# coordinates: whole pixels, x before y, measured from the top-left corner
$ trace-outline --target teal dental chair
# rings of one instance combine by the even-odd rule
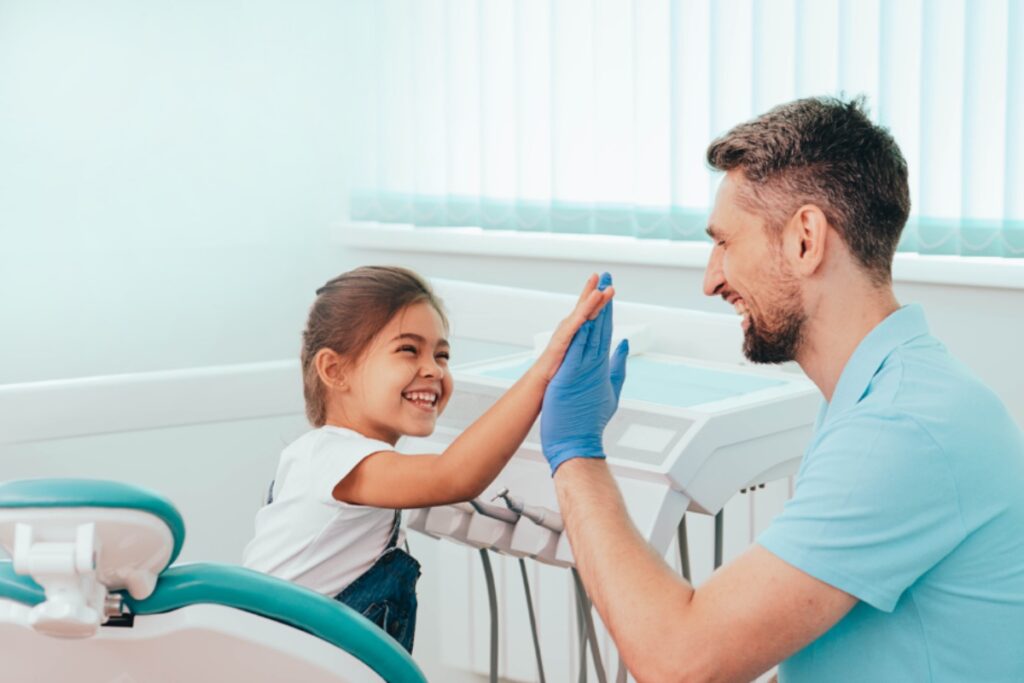
[[[95,480],[39,479],[0,483],[0,542],[12,559],[0,562],[0,648],[4,681],[29,682],[119,683],[189,681],[302,681],[306,683],[427,683],[421,671],[400,645],[362,616],[338,602],[291,583],[233,565],[205,563],[172,565],[186,536],[182,517],[170,502],[158,494],[121,483]]]

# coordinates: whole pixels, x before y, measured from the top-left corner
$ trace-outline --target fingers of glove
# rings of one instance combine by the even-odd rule
[[[583,359],[586,348],[594,326],[593,321],[585,321],[576,332],[566,352],[562,363],[555,377],[562,378],[568,373],[575,371],[580,365]]]
[[[626,362],[628,357],[629,349],[628,339],[623,339],[616,348],[611,361],[610,374],[610,381],[617,401],[620,395],[626,376]]]
[[[613,302],[609,301],[601,311],[595,321],[595,329],[589,344],[594,348],[594,352],[602,359],[607,359],[609,353],[613,326]]]
[[[598,352],[602,354],[602,357],[607,355],[611,337],[613,310],[612,302],[609,300],[605,305],[596,319],[598,323],[597,334]],[[603,272],[598,283],[598,289],[603,291],[611,287],[612,281],[611,273]]]
[[[603,307],[607,307],[610,303],[611,299],[614,295],[614,289],[612,286],[612,277],[610,273],[603,272],[597,284],[597,290],[603,293],[605,298],[601,304],[603,308],[595,308],[589,319],[596,319],[604,309]]]
[[[598,313],[596,318],[590,322],[592,326],[584,352],[583,361],[590,364],[600,363],[602,356],[599,355],[600,333],[604,321],[608,313],[610,302]]]

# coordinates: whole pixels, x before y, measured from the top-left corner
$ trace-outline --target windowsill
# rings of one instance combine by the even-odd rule
[[[704,269],[710,250],[710,244],[701,242],[682,242],[667,240],[645,240],[622,236],[586,235],[550,233],[531,233],[473,228],[416,228],[404,225],[354,223],[342,225],[336,233],[342,245],[356,248],[484,256],[581,261],[604,264],[627,264]],[[898,253],[894,260],[893,275],[895,281],[1011,289],[1024,289],[1024,259],[1006,259],[994,257],[964,257]]]

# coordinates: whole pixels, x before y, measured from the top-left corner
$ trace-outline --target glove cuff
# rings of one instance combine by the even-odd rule
[[[601,439],[597,437],[592,439],[576,439],[570,443],[550,445],[544,449],[544,455],[550,464],[552,476],[561,464],[569,460],[580,457],[587,458],[606,459]]]

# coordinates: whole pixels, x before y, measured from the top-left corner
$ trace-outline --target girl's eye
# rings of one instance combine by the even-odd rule
[[[414,354],[418,353],[416,347],[408,345],[403,346],[399,347],[398,352],[408,352]]]

